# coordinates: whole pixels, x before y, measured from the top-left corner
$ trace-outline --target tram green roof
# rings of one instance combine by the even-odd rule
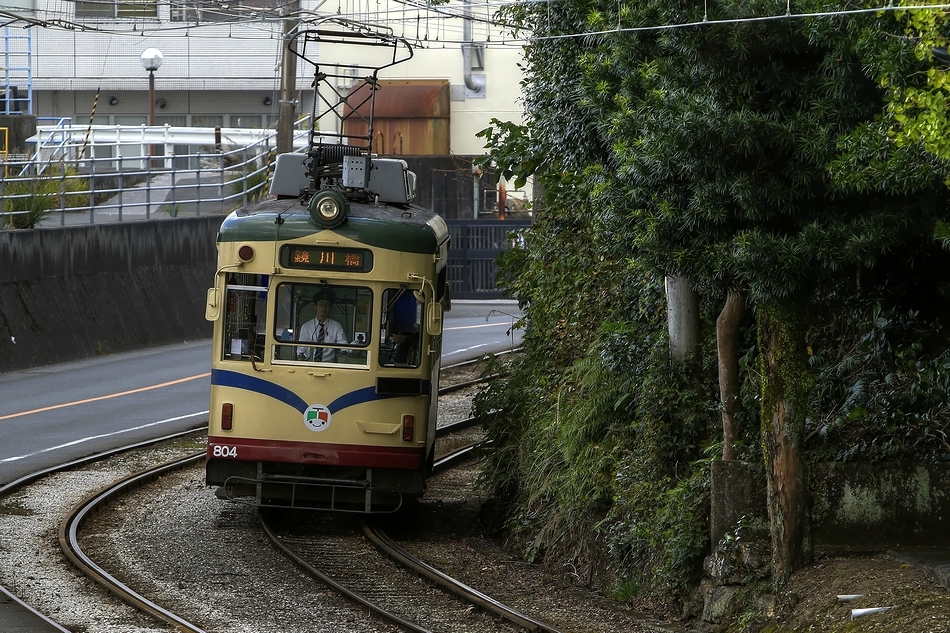
[[[332,231],[344,237],[370,246],[417,253],[435,253],[448,235],[448,230],[443,220],[436,214],[415,206],[404,209],[382,205],[378,206],[353,204],[346,221]],[[288,212],[286,200],[274,200],[237,210],[226,218],[219,229],[218,242],[293,240],[304,238],[326,230],[316,225],[305,210],[293,209]],[[278,215],[284,220],[278,225],[276,220]]]

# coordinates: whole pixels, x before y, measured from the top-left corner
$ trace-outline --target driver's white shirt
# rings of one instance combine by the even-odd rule
[[[323,323],[325,330],[325,335],[324,342],[328,344],[350,345],[342,326],[336,321],[328,318]],[[300,334],[297,341],[304,342],[316,342],[318,337],[319,329],[319,320],[315,318],[306,323],[301,327]],[[298,353],[305,353],[310,360],[315,360],[327,362],[332,362],[334,358],[336,350],[332,348],[323,348],[323,355],[322,359],[312,359],[313,348],[298,348]]]

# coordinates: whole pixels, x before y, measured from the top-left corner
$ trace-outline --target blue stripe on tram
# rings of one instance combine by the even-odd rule
[[[246,390],[268,396],[286,404],[304,413],[310,405],[291,390],[268,381],[252,376],[227,370],[213,369],[211,373],[211,384],[216,385]],[[401,394],[377,394],[375,386],[369,386],[343,395],[327,405],[331,413],[335,413],[346,408],[367,402],[405,396]],[[428,389],[428,380],[424,384]]]
[[[211,384],[216,385],[241,389],[259,393],[271,397],[292,407],[303,413],[310,405],[289,389],[259,378],[231,371],[212,369]]]

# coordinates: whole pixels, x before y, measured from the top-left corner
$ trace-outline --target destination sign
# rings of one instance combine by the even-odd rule
[[[280,262],[283,267],[316,270],[344,270],[358,272],[371,272],[373,265],[372,251],[365,249],[352,249],[299,245],[285,245],[280,251]]]

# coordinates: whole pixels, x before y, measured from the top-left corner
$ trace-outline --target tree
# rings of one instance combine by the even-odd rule
[[[531,139],[528,164],[549,164],[546,182],[562,188],[582,187],[591,193],[593,215],[606,258],[642,258],[663,274],[688,277],[709,295],[731,296],[754,309],[760,349],[761,434],[767,475],[775,577],[780,580],[811,559],[803,454],[804,422],[813,405],[804,331],[808,303],[821,285],[851,283],[864,271],[888,269],[895,254],[912,257],[948,220],[947,163],[913,143],[898,147],[889,138],[882,75],[906,87],[922,84],[922,66],[900,24],[888,15],[715,23],[774,14],[774,2],[731,0],[701,4],[663,0],[643,0],[626,4],[602,2],[529,3],[513,10],[513,17],[533,26],[536,39],[527,49],[528,68],[525,137]],[[799,12],[828,10],[818,1],[792,7]],[[708,24],[681,28],[651,28],[702,21]],[[590,36],[558,38],[586,31]]]
[[[925,83],[908,84],[900,74],[890,72],[885,67],[880,74],[880,81],[887,89],[889,113],[894,117],[891,133],[899,144],[922,144],[928,152],[945,159],[950,158],[950,124],[946,116],[950,101],[950,60],[947,55],[947,46],[950,41],[945,33],[950,25],[946,9],[933,9],[901,12],[896,16],[905,26],[908,39],[916,44],[911,53],[927,65]]]

